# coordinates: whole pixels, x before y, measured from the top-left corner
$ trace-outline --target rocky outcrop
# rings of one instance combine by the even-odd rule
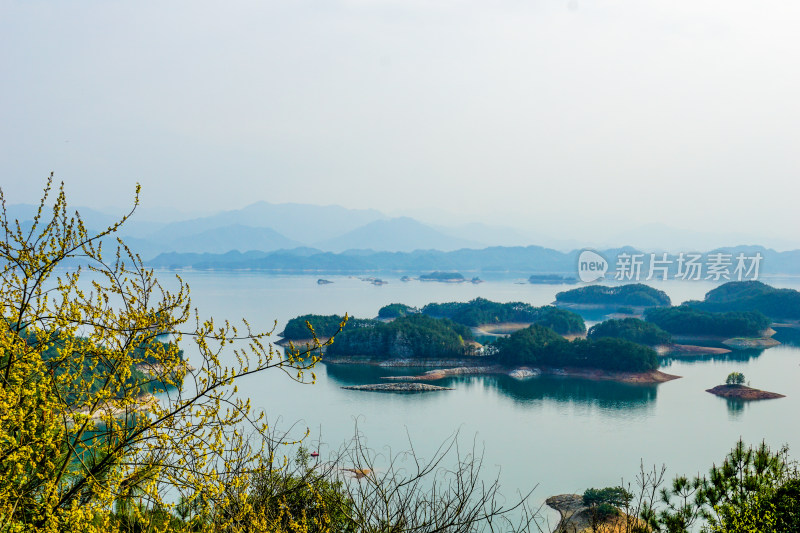
[[[563,494],[548,498],[545,503],[550,507],[558,511],[561,517],[559,522],[553,533],[591,533],[598,531],[605,533],[624,533],[631,530],[631,526],[636,525],[643,526],[640,520],[628,515],[621,511],[615,516],[609,517],[598,523],[592,508],[584,505],[582,496],[575,494]]]

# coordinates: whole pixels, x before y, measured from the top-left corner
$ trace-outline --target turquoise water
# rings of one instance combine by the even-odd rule
[[[284,427],[297,423],[296,430],[312,429],[309,445],[321,440],[323,454],[352,439],[356,421],[369,446],[381,450],[407,450],[409,438],[421,455],[431,454],[441,442],[458,430],[467,446],[475,440],[484,451],[487,474],[500,473],[503,493],[509,495],[535,487],[534,500],[540,502],[550,495],[618,484],[621,478],[632,480],[642,460],[646,466],[666,464],[669,476],[705,472],[713,462],[719,462],[740,436],[749,443],[788,444],[800,458],[800,425],[795,421],[800,408],[800,330],[780,330],[777,337],[786,343],[764,351],[663,361],[663,371],[683,377],[660,385],[632,385],[544,376],[521,382],[505,376],[459,376],[435,383],[455,387],[453,391],[419,394],[398,394],[343,390],[340,386],[380,382],[380,376],[414,373],[407,369],[323,365],[318,368],[316,385],[298,384],[279,371],[271,371],[236,382],[242,394]],[[334,284],[319,286],[314,276],[278,276],[252,273],[184,272],[181,276],[191,285],[193,303],[203,314],[229,318],[247,317],[254,327],[271,328],[277,319],[279,332],[290,317],[308,313],[330,314],[347,312],[358,317],[374,317],[380,307],[394,301],[419,306],[430,302],[465,301],[479,296],[498,301],[522,301],[541,306],[552,302],[556,293],[568,286],[520,285],[510,280],[490,281],[479,285],[408,282],[382,275],[390,284],[377,287],[351,277],[329,277]],[[742,404],[731,402],[704,392],[733,371],[742,371],[754,387],[785,394],[787,398]],[[688,299],[699,299],[715,285],[699,282],[668,282],[653,285],[666,291],[676,303]],[[766,281],[775,285],[800,288],[800,281]],[[165,272],[158,276],[166,281],[170,274]]]

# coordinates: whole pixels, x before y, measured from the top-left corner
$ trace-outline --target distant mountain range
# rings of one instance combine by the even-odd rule
[[[515,228],[474,223],[450,227],[429,225],[408,217],[391,218],[376,210],[300,204],[276,204],[258,202],[241,209],[224,211],[210,216],[164,222],[143,219],[136,214],[122,226],[119,233],[131,249],[154,266],[208,268],[249,268],[271,270],[369,271],[374,270],[418,271],[456,269],[472,272],[511,271],[526,273],[555,273],[574,274],[578,251],[572,251],[587,244],[561,238],[555,223],[551,238],[544,237],[541,228],[535,235]],[[686,233],[663,226],[631,228],[629,233],[633,244],[643,247],[642,241],[648,235],[654,235],[662,250],[676,250],[681,240],[691,241]],[[800,268],[800,252],[777,252],[758,246],[765,256],[763,272],[796,273]],[[123,213],[121,209],[116,215],[80,206],[79,211],[90,231],[97,231],[114,223]],[[35,213],[35,206],[18,204],[7,206],[7,213],[10,219],[30,220]],[[723,239],[697,232],[696,242],[719,242]],[[754,249],[739,246],[736,250]]]
[[[209,216],[166,223],[160,223],[132,218],[119,230],[127,245],[147,260],[164,253],[223,254],[230,251],[255,251],[268,252],[309,246],[322,251],[355,253],[356,250],[402,252],[418,250],[434,250],[449,251],[461,248],[483,248],[497,236],[499,241],[507,242],[501,230],[478,224],[456,228],[435,228],[408,217],[389,218],[375,210],[299,204],[274,204],[258,202],[239,210],[230,210]],[[120,217],[81,207],[79,211],[89,229],[97,231],[116,222]],[[8,208],[10,218],[30,220],[35,212],[35,207],[30,205],[15,205]],[[462,237],[473,232],[480,234],[483,239],[471,239]],[[517,242],[524,243],[524,237],[519,237]]]
[[[367,251],[335,253],[305,248],[270,252],[230,252],[223,254],[163,254],[148,263],[152,267],[174,269],[191,268],[201,270],[246,270],[305,273],[310,272],[352,274],[383,271],[397,271],[416,275],[437,270],[477,274],[518,274],[527,276],[533,274],[556,274],[575,277],[580,250],[566,252],[535,246],[523,247],[492,247],[481,249],[461,249],[453,251],[421,250],[406,252]],[[761,253],[760,275],[800,275],[800,251],[777,252],[763,247],[742,246],[717,249],[703,254],[703,262],[716,253],[729,254],[733,259],[740,253],[750,256]],[[650,254],[629,247],[603,250],[601,254],[610,261],[606,280],[613,280],[616,268],[615,259],[622,253],[644,253],[640,281],[648,275]],[[669,268],[670,278],[676,275],[677,264],[673,263]],[[732,274],[735,265],[734,259],[729,274]],[[703,271],[702,280],[707,272]]]

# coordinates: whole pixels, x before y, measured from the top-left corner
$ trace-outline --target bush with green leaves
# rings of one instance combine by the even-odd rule
[[[739,372],[731,372],[727,377],[725,381],[726,385],[743,385],[746,381],[743,373]]]

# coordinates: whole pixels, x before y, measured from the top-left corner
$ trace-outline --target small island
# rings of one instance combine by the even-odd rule
[[[672,335],[655,324],[636,318],[610,319],[595,325],[588,330],[587,338],[596,339],[605,337],[623,339],[654,348],[659,355],[673,357],[707,355],[718,355],[732,352],[728,349],[717,347],[680,344],[673,343]]]
[[[745,381],[744,375],[739,372],[732,372],[726,379],[726,383],[706,390],[706,392],[728,399],[746,401],[783,398],[786,395],[760,390],[744,385]]]
[[[561,306],[587,309],[624,306],[632,308],[644,308],[666,306],[671,305],[671,300],[665,292],[640,283],[615,286],[591,285],[557,293],[555,304]]]
[[[726,283],[708,292],[703,301],[691,301],[686,303],[690,306],[700,310],[715,312],[740,311],[757,311],[768,317],[773,321],[780,321],[797,322],[800,318],[800,292],[793,289],[776,288],[758,281],[751,280],[749,281],[735,281]]]
[[[782,398],[786,395],[761,390],[742,385],[719,385],[705,391],[724,398],[749,401],[753,400],[772,399]]]
[[[422,281],[433,281],[449,283],[461,283],[466,281],[465,277],[461,274],[457,272],[444,272],[436,271],[434,272],[420,275],[419,280]]]
[[[770,319],[759,311],[741,311],[713,312],[700,310],[685,304],[680,306],[652,309],[648,310],[645,315],[646,320],[682,340],[697,341],[716,341],[730,348],[738,350],[747,349],[761,349],[779,345],[779,341],[769,338],[776,332],[770,327]]]
[[[326,279],[321,278],[317,280],[317,284],[322,285],[331,284],[334,282]]]

